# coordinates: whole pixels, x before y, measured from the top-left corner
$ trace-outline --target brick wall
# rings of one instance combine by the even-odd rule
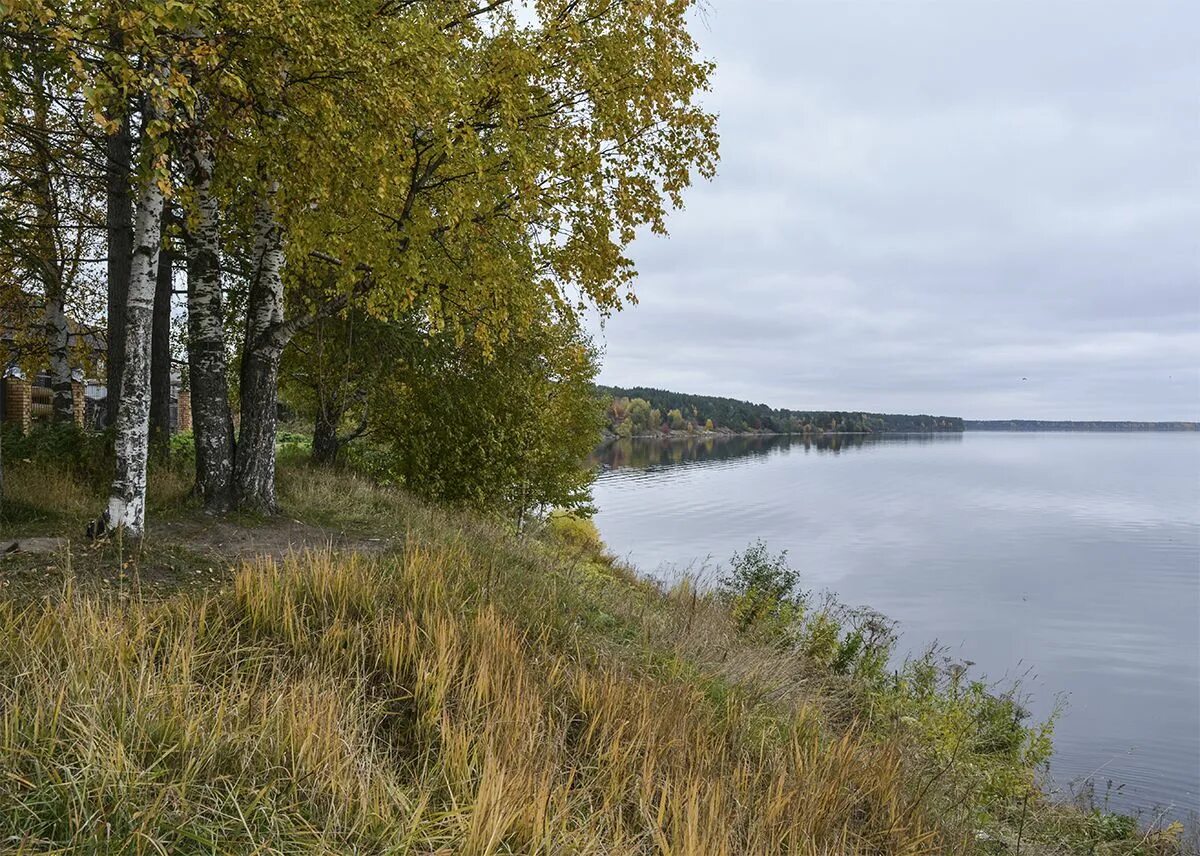
[[[22,433],[27,434],[31,428],[32,412],[31,385],[27,380],[13,377],[3,379],[0,383],[4,397],[5,423],[18,425]]]
[[[72,381],[72,394],[74,419],[78,427],[84,428],[86,406],[85,408],[84,385],[81,381]]]
[[[190,400],[190,391],[186,390],[180,390],[177,399],[177,419],[176,432],[188,432],[192,430],[192,418]]]

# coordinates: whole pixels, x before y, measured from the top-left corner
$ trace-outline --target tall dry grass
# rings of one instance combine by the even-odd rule
[[[463,546],[410,544],[401,556],[375,561],[320,553],[244,568],[229,591],[123,604],[74,593],[21,610],[0,604],[0,839],[10,851],[169,853],[256,852],[686,854],[921,854],[952,849],[917,803],[897,749],[849,730],[831,734],[816,710],[799,703],[787,716],[769,717],[737,692],[715,693],[701,681],[568,645],[561,629],[529,630],[486,595],[487,564]]]
[[[5,461],[4,486],[4,501],[32,509],[44,509],[56,519],[77,517],[84,518],[90,513],[96,513],[98,496],[94,488],[67,468],[51,466],[33,466],[18,462]]]
[[[107,482],[96,473],[82,473],[71,466],[53,462],[14,460],[6,458],[2,496],[0,500],[0,535],[25,535],[47,533],[80,535],[88,522],[98,515],[106,504]],[[190,468],[156,464],[149,469],[147,491],[152,519],[168,512],[176,512],[186,504],[192,493],[194,481]]]

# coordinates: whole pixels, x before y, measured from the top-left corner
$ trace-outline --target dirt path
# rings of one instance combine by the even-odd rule
[[[391,540],[384,538],[368,538],[285,518],[278,518],[247,524],[218,519],[192,518],[181,521],[160,523],[151,527],[150,534],[153,540],[171,543],[202,555],[233,564],[261,557],[281,558],[291,553],[317,549],[332,549],[336,552],[358,552],[376,554],[387,552],[394,546]]]
[[[6,539],[7,551],[0,553],[0,599],[26,600],[61,592],[68,581],[83,588],[115,591],[121,596],[166,594],[183,589],[222,587],[246,563],[265,556],[276,559],[314,549],[379,555],[399,547],[399,541],[344,532],[283,517],[246,522],[212,519],[201,516],[152,524],[146,539],[139,548],[114,542],[93,543],[83,539],[52,538]]]

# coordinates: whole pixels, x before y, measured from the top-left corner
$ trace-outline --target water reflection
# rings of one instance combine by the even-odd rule
[[[881,444],[895,445],[900,444],[927,445],[935,443],[962,443],[963,434],[956,432],[896,434],[763,435],[641,438],[617,440],[598,449],[592,456],[592,464],[607,470],[634,468],[644,470],[685,465],[701,465],[801,451],[805,453],[832,454],[873,448]]]

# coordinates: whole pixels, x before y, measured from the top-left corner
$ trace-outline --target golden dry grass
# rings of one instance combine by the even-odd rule
[[[45,533],[81,535],[88,521],[94,519],[104,507],[107,485],[95,477],[82,474],[71,467],[42,461],[34,462],[5,459],[4,464],[3,504],[0,508],[0,534],[26,535]],[[149,469],[147,489],[151,518],[160,517],[164,511],[177,511],[186,503],[192,492],[194,479],[188,469],[155,465]]]
[[[51,509],[61,518],[83,517],[97,513],[95,491],[69,469],[42,465],[36,466],[24,465],[19,462],[15,465],[7,461],[4,477],[4,498],[6,502],[18,503],[27,507]]]
[[[649,674],[641,668],[560,649],[555,631],[531,635],[476,592],[472,557],[463,548],[410,546],[401,557],[376,562],[321,553],[244,568],[230,590],[207,597],[184,595],[159,603],[118,604],[68,593],[59,601],[0,616],[0,838],[21,853],[60,847],[82,852],[294,852],[694,854],[791,853],[933,853],[946,846],[912,797],[897,750],[854,733],[827,734],[815,712],[801,706],[785,719],[767,719],[735,692],[716,700],[694,681]]]

